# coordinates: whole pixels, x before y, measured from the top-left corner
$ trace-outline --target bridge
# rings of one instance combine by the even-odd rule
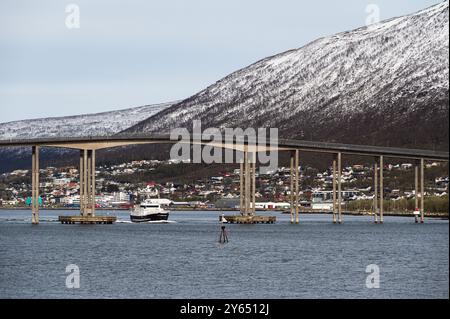
[[[409,159],[414,161],[415,187],[415,207],[420,208],[420,221],[424,223],[424,169],[426,161],[441,162],[448,162],[450,153],[427,150],[332,143],[299,140],[281,139],[274,140],[268,139],[263,145],[244,136],[223,139],[219,142],[213,138],[200,135],[191,134],[189,140],[171,139],[169,134],[149,135],[74,137],[0,140],[0,147],[31,147],[32,167],[32,224],[39,224],[39,149],[45,147],[66,148],[80,150],[79,162],[80,208],[80,216],[88,218],[95,216],[96,154],[97,150],[124,146],[146,144],[165,144],[186,143],[192,145],[207,145],[212,147],[232,150],[243,154],[240,163],[240,214],[246,217],[255,215],[255,199],[256,153],[273,151],[290,153],[290,223],[299,223],[299,188],[300,174],[299,169],[300,153],[308,152],[333,155],[332,167],[333,183],[333,223],[342,223],[342,159],[344,155],[354,155],[371,157],[375,159],[374,170],[374,202],[375,222],[383,223],[384,203],[383,179],[384,163],[385,158]]]

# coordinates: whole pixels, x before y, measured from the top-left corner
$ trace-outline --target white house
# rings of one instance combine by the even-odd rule
[[[255,208],[258,209],[289,209],[290,207],[290,203],[282,202],[256,202],[255,204]]]

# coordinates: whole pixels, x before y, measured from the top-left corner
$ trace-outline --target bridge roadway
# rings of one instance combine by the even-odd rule
[[[373,156],[381,156],[397,158],[422,159],[433,161],[448,161],[449,157],[449,153],[429,150],[387,147],[333,143],[301,140],[282,139],[272,140],[268,139],[265,145],[259,145],[259,151],[274,150],[279,150],[284,151],[295,150],[324,153],[336,153]],[[139,144],[173,144],[179,141],[171,139],[169,134],[157,134],[155,135],[102,136],[86,137],[36,138],[38,139],[16,139],[0,140],[0,147],[34,146],[51,147],[57,147],[79,149],[100,149]],[[235,149],[243,149],[243,146],[252,144],[252,142],[239,137],[232,139],[223,139],[222,143],[213,143],[221,147]],[[210,144],[215,139],[191,135],[191,143]]]
[[[240,163],[240,212],[242,216],[255,216],[255,185],[256,163],[254,154],[258,152],[277,151],[285,151],[290,153],[290,203],[291,223],[299,223],[299,157],[301,152],[328,153],[334,156],[332,165],[333,171],[333,223],[342,223],[342,155],[349,155],[371,156],[375,158],[374,171],[374,221],[383,223],[383,181],[384,157],[414,160],[415,182],[415,200],[416,208],[420,210],[420,222],[424,223],[424,173],[425,161],[435,161],[448,162],[450,153],[427,150],[360,145],[329,143],[312,141],[281,139],[273,140],[269,139],[260,144],[256,141],[240,136],[232,138],[223,138],[219,141],[213,137],[207,137],[191,134],[189,140],[171,139],[169,134],[149,135],[72,137],[0,140],[0,147],[32,147],[32,224],[39,224],[39,147],[52,147],[76,149],[80,150],[80,208],[81,216],[91,217],[95,215],[95,154],[96,150],[123,146],[145,144],[164,144],[185,143],[211,146],[243,152],[243,159]]]

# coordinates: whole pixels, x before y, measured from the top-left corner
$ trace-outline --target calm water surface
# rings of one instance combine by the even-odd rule
[[[449,298],[449,220],[427,220],[425,225],[414,224],[412,218],[387,217],[384,225],[374,225],[370,217],[345,217],[344,225],[332,225],[331,216],[315,215],[302,216],[301,225],[289,225],[289,216],[274,212],[279,221],[272,225],[228,225],[230,243],[223,245],[218,243],[220,226],[218,222],[219,212],[171,212],[170,219],[174,222],[167,224],[131,224],[127,212],[100,212],[118,216],[119,222],[113,225],[62,225],[57,222],[57,216],[75,214],[67,211],[41,211],[41,223],[36,226],[31,225],[30,211],[0,211],[0,298]],[[65,267],[74,263],[80,268],[81,288],[67,289]],[[366,266],[376,263],[380,270],[380,289],[366,289]]]

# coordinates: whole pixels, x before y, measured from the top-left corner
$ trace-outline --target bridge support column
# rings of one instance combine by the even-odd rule
[[[254,215],[255,211],[255,173],[256,169],[253,157],[254,157],[254,153],[249,154],[247,145],[244,150],[244,158],[240,165],[240,212],[242,216]]]
[[[256,213],[256,153],[251,153],[252,156],[251,161],[252,170],[251,171],[252,175],[251,182],[252,180],[251,195],[252,203],[251,214],[254,216]]]
[[[333,222],[334,224],[337,223],[336,213],[337,206],[336,202],[337,198],[336,193],[336,170],[337,162],[336,155],[334,155],[332,166],[332,170],[333,182],[332,180],[333,186],[333,195],[332,193],[333,199]]]
[[[80,214],[83,215],[84,213],[84,202],[85,204],[84,195],[84,150],[80,150],[80,156],[79,175],[79,183],[80,203]]]
[[[94,149],[92,152],[92,170],[93,168],[92,175],[93,199],[92,205],[93,203],[92,210],[92,215],[95,216],[96,204],[96,154]]]
[[[250,169],[249,156],[248,149],[246,149],[245,154],[245,201],[245,215],[249,215],[250,207]]]
[[[374,222],[377,223],[378,223],[378,159],[375,159],[374,170],[374,176],[373,174],[374,181],[373,204]]]
[[[87,157],[87,150],[84,150],[83,155],[83,187],[84,201],[83,210],[81,213],[81,215],[86,216],[87,209],[88,205],[88,200],[89,202],[88,195],[87,180],[88,176],[87,171],[88,162]]]
[[[95,205],[96,185],[95,166],[96,168],[95,159],[95,150],[90,150],[89,152],[88,150],[89,164],[89,169],[88,173],[90,182],[88,186],[89,190],[89,199],[90,197],[89,203],[90,205],[88,214],[91,216],[95,216]]]
[[[414,180],[415,186],[415,211],[419,210],[419,166],[417,161],[416,161],[414,169],[414,170],[415,177],[414,175],[415,182]],[[415,223],[418,223],[419,219],[419,218],[416,214],[414,215],[415,219]]]
[[[87,150],[87,161],[86,174],[87,178],[86,180],[87,198],[85,212],[85,214],[89,216],[91,215],[92,201],[91,182],[92,176],[91,172],[92,170],[91,165],[92,167],[92,159],[91,161],[92,152],[91,150]]]
[[[295,164],[294,155],[294,151],[291,151],[290,154],[290,221],[292,225],[294,222],[294,211],[295,207],[294,202],[294,178],[295,180],[294,171],[294,162]]]
[[[338,174],[337,173],[338,181],[338,222],[340,225],[343,221],[342,216],[342,154],[340,151],[337,156]]]
[[[95,189],[96,185],[95,166],[95,150],[80,150],[80,168],[79,172],[80,178],[80,216],[95,216]]]
[[[244,162],[245,161],[241,160],[240,165],[240,214],[243,215],[245,210],[244,205],[245,190],[244,189]]]
[[[379,208],[380,214],[380,223],[383,223],[384,221],[384,157],[382,156],[381,155],[379,159],[380,173],[380,190],[379,188],[380,200]]]
[[[299,170],[299,150],[296,150],[295,153],[295,223],[298,224],[299,222],[299,181],[300,177]]]
[[[39,146],[33,146],[32,149],[32,197],[31,201],[32,211],[32,224],[39,224],[39,183],[40,185],[39,176]]]
[[[423,223],[424,223],[424,202],[425,198],[424,179],[424,169],[425,163],[423,157],[420,161],[420,195],[421,193],[420,202],[420,214],[421,214],[420,218],[420,222]]]

